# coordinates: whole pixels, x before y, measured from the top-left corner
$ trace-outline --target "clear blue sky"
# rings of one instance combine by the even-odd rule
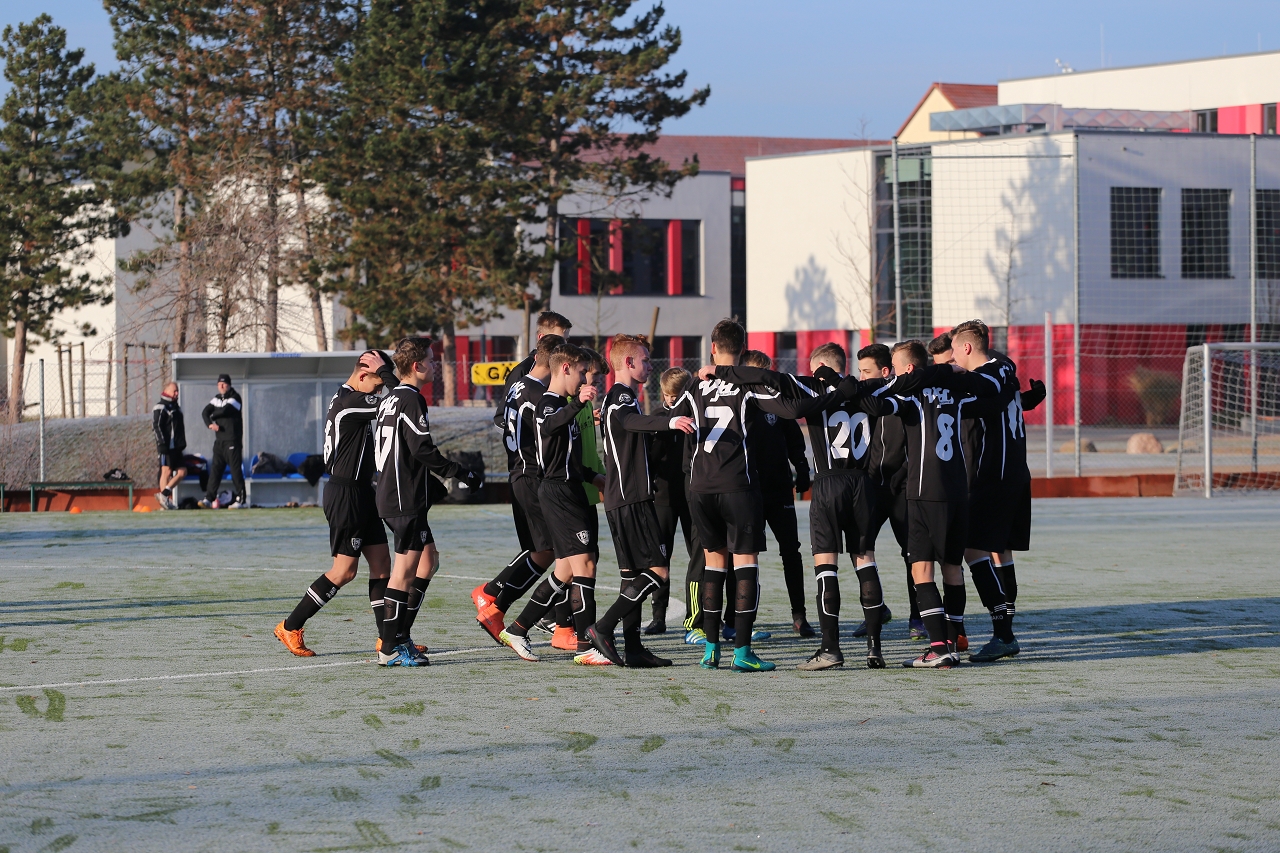
[[[667,20],[681,28],[685,42],[675,64],[688,70],[691,84],[713,86],[709,105],[668,128],[679,133],[823,137],[858,137],[865,118],[865,136],[886,137],[892,134],[932,81],[983,83],[1055,72],[1055,57],[1080,70],[1099,68],[1104,59],[1108,66],[1141,64],[1280,48],[1280,19],[1275,2],[1130,2],[1087,0],[1066,4],[989,0],[983,3],[930,2],[879,4],[849,0],[666,0]],[[0,24],[13,24],[47,11],[102,70],[113,64],[110,25],[97,0],[2,0]]]

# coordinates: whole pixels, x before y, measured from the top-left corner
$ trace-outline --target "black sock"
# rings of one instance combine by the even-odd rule
[[[723,606],[725,569],[714,569],[706,566],[700,586],[702,609],[703,627],[708,643],[718,643],[720,639],[721,611]]]
[[[966,588],[963,583],[956,585],[946,584],[944,580],[943,591],[943,599],[947,622],[948,642],[954,644],[959,635],[965,634],[963,621],[966,602]]]
[[[910,561],[906,565],[907,586],[910,611],[909,618],[917,620],[921,619],[917,596],[916,588],[912,573]]]
[[[336,595],[339,586],[331,582],[326,575],[322,575],[311,584],[304,595],[291,613],[284,621],[284,626],[286,630],[294,631],[302,628],[306,621],[313,616],[330,600]]]
[[[507,631],[516,636],[527,636],[528,630],[545,616],[566,591],[567,582],[561,582],[552,573],[548,573],[532,594],[520,616],[507,627]]]
[[[837,572],[839,567],[834,564],[815,565],[817,589],[816,603],[821,635],[821,647],[823,651],[838,652],[840,648],[839,633],[839,616],[841,604],[840,590]]]
[[[516,570],[531,553],[527,550],[523,550],[512,559],[498,574],[494,579],[485,584],[484,593],[491,597],[496,597],[504,587],[511,579]]]
[[[382,631],[384,607],[384,596],[389,580],[388,578],[371,578],[368,582],[370,603],[375,619],[378,636],[381,637]]]
[[[753,628],[757,613],[760,593],[758,565],[734,566],[736,579],[735,612],[735,648],[750,647]]]
[[[598,631],[611,636],[619,622],[626,623],[627,617],[636,614],[635,624],[638,629],[643,599],[662,586],[662,580],[650,570],[646,569],[640,572],[628,572],[628,576],[624,576],[618,598],[595,624]]]
[[[642,607],[637,607],[624,617],[622,622],[625,652],[629,654],[636,654],[643,650],[641,630],[642,616]]]
[[[502,588],[495,597],[495,607],[504,613],[520,598],[528,591],[533,588],[540,577],[545,573],[546,569],[537,565],[530,556],[526,556],[524,560],[512,568],[510,575],[503,583]]]
[[[804,583],[804,561],[798,550],[796,552],[782,555],[784,579],[788,594],[793,620],[805,618],[806,610]]]
[[[596,622],[595,579],[591,577],[581,576],[574,576],[570,590],[570,604],[573,610],[573,626],[580,640],[584,640],[586,636],[586,629]]]
[[[573,628],[573,607],[571,603],[570,590],[567,586],[564,593],[553,606],[553,613],[557,628]]]
[[[736,626],[735,606],[736,602],[736,567],[730,566],[725,574],[722,623],[726,625]]]
[[[1008,637],[1010,641],[1014,638],[1013,629],[1013,623],[1016,611],[1015,605],[1018,591],[1015,567],[1015,562],[995,566],[1005,596]]]
[[[422,602],[425,596],[425,592],[430,582],[430,578],[422,578],[414,577],[413,586],[409,593],[409,598],[407,604],[407,616],[402,629],[405,638],[411,635],[412,629],[421,607]]]
[[[670,595],[670,578],[663,581],[661,585],[651,596],[652,619],[655,621],[665,623],[667,610],[669,605]]]
[[[994,636],[1003,640],[1009,640],[1005,596],[993,563],[989,558],[980,558],[969,563],[970,572],[981,601],[991,615]]]
[[[931,651],[938,655],[947,654],[948,628],[942,598],[935,582],[917,583],[915,587],[920,609],[920,613],[930,640]]]
[[[882,622],[884,611],[883,591],[878,572],[878,564],[873,563],[855,568],[859,583],[860,601],[863,611],[869,648],[873,643],[878,647],[880,643]]]
[[[381,629],[382,653],[389,654],[398,643],[401,622],[407,617],[407,607],[409,592],[388,587],[384,593],[383,599],[384,603],[383,607],[384,613]]]

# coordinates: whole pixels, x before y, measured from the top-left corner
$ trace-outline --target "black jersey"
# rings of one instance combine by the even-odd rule
[[[716,378],[702,381],[688,387],[673,409],[675,415],[692,417],[698,429],[687,445],[689,475],[688,486],[690,493],[723,494],[759,488],[759,480],[750,440],[751,427],[757,412],[771,413],[794,420],[820,411],[841,395],[835,393],[805,398],[784,398],[778,390],[740,385],[726,379],[734,368],[723,366],[717,368]]]
[[[540,476],[541,470],[538,455],[538,445],[535,413],[546,391],[546,385],[534,378],[526,375],[510,384],[505,404],[504,445],[508,454],[510,476]]]
[[[795,486],[792,469],[805,471],[807,481],[809,469],[804,436],[798,423],[794,420],[780,417],[774,413],[758,412],[752,428],[752,441],[762,490],[769,492],[790,492]]]
[[[981,397],[995,396],[997,389],[987,378],[967,373],[955,373],[948,369],[928,372],[929,384],[910,393],[892,393],[908,389],[911,383],[890,382],[860,401],[864,410],[882,417],[895,416],[902,421],[907,437],[907,498],[915,500],[944,501],[967,501],[969,491],[964,451],[960,431],[964,406],[973,404]]]
[[[685,495],[685,485],[686,473],[683,469],[686,439],[693,439],[681,431],[673,430],[655,434],[650,441],[649,463],[655,504],[665,506],[684,506],[686,502]],[[669,418],[674,417],[672,409],[664,406],[656,409],[653,414]]]
[[[426,405],[418,389],[412,385],[402,384],[389,393],[379,404],[375,434],[375,461],[380,475],[376,490],[379,517],[389,518],[413,515],[428,507],[427,470],[446,478],[458,476],[464,469],[458,463],[446,458],[435,445],[430,433]]]
[[[868,474],[875,485],[897,494],[904,490],[907,474],[907,464],[906,433],[901,419],[894,417],[874,417],[868,467]]]
[[[578,396],[568,400],[564,397],[547,390],[539,400],[535,418],[539,465],[542,479],[565,482],[591,482],[596,473],[583,468],[581,430],[576,418],[584,406]]]
[[[158,451],[162,454],[183,451],[186,446],[186,442],[183,413],[175,400],[163,398],[153,408],[153,431]]]
[[[997,395],[975,404],[967,414],[963,433],[970,491],[974,491],[1023,486],[1031,481],[1027,463],[1025,423],[1023,417],[1023,405],[1014,363],[1006,357],[993,357],[973,371],[973,375],[986,377],[998,390]]]
[[[676,415],[644,415],[633,389],[623,383],[615,383],[608,392],[601,408],[601,423],[603,430],[603,452],[606,483],[602,498],[606,510],[651,499],[654,495],[651,469],[649,463],[651,433],[670,430]]]
[[[509,399],[512,387],[517,382],[525,377],[533,368],[535,360],[536,349],[513,368],[505,378],[503,396],[504,405],[497,407],[493,421],[496,427],[505,429],[507,420],[506,403]]]
[[[324,471],[332,477],[339,478],[338,482],[347,481],[357,485],[370,486],[375,472],[373,423],[376,418],[381,397],[375,395],[362,393],[343,383],[331,400],[326,417],[323,451]]]

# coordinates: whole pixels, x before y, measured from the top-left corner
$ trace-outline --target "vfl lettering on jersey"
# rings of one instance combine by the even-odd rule
[[[577,531],[576,535],[577,539],[584,545],[589,542],[589,532],[585,530]]]
[[[362,539],[358,537],[353,537],[351,540],[352,549],[356,551],[360,550],[362,543]]]
[[[850,413],[843,410],[838,410],[826,416],[828,435],[833,427],[837,432],[830,439],[831,453],[833,457],[841,459],[852,457],[856,460],[861,459],[866,454],[870,444],[870,432],[867,414],[860,412]]]
[[[716,422],[709,431],[703,445],[704,451],[708,453],[712,452],[715,445],[734,418],[735,412],[731,407],[723,406],[709,406],[705,409],[705,413],[708,418],[714,418]]]
[[[955,420],[953,416],[945,413],[938,414],[937,423],[939,437],[935,448],[938,458],[944,461],[949,461],[954,455],[954,445],[953,441]]]
[[[922,389],[921,394],[925,400],[938,405],[949,405],[955,402],[950,393],[949,389],[933,387]]]
[[[732,384],[719,379],[703,380],[699,385],[699,390],[702,395],[711,395],[708,402],[713,403],[717,402],[722,397],[736,397],[741,393],[741,389]]]
[[[523,391],[526,385],[522,379],[512,384],[507,396],[508,401],[515,401]]]

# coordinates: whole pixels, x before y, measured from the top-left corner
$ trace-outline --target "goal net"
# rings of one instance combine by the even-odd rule
[[[1208,343],[1188,348],[1184,360],[1175,482],[1175,491],[1197,491],[1209,497],[1216,492],[1280,488],[1280,343]]]

